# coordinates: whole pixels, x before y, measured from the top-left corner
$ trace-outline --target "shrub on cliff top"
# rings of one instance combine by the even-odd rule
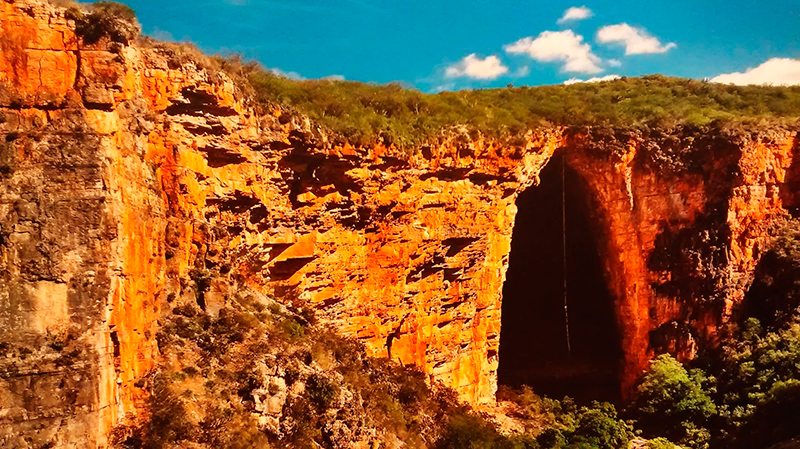
[[[800,86],[781,87],[763,86],[735,86],[657,75],[623,78],[609,82],[457,91],[429,94],[394,83],[380,85],[351,81],[290,79],[252,62],[243,61],[241,57],[207,57],[189,44],[160,43],[148,38],[141,41],[171,55],[170,64],[181,65],[191,61],[213,74],[224,71],[249,97],[266,110],[277,104],[307,117],[331,132],[331,137],[357,145],[368,145],[380,142],[410,151],[435,140],[446,129],[456,127],[465,128],[471,137],[481,134],[516,145],[527,130],[555,125],[630,128],[673,128],[679,125],[702,127],[716,124],[737,125],[743,122],[751,123],[794,124],[800,119]]]
[[[409,149],[434,138],[443,128],[460,125],[493,137],[516,138],[528,129],[554,124],[570,126],[594,125],[627,127],[648,126],[670,127],[679,124],[704,126],[716,121],[732,122],[763,119],[796,121],[800,116],[800,87],[734,86],[654,75],[597,83],[457,91],[428,94],[396,84],[377,85],[348,81],[288,79],[254,65],[237,66],[237,75],[249,81],[258,102],[265,105],[279,103],[293,108],[355,144],[367,144],[379,141]]]
[[[76,22],[76,34],[81,37],[86,44],[95,44],[105,37],[116,43],[127,44],[133,40],[139,34],[139,28],[134,11],[126,5],[112,1],[102,0],[86,6],[85,10],[78,6],[69,8],[66,16]]]

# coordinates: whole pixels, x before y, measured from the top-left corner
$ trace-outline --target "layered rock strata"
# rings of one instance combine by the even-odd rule
[[[496,387],[502,286],[509,253],[518,193],[537,183],[538,173],[555,151],[565,151],[567,163],[580,174],[595,210],[598,236],[622,338],[624,387],[628,390],[654,353],[665,350],[690,359],[701,345],[713,344],[717,330],[742,299],[772,223],[797,211],[800,142],[793,131],[783,128],[762,131],[681,129],[645,131],[552,128],[528,132],[523,145],[511,145],[449,129],[436,141],[407,154],[394,148],[333,145],[315,125],[278,107],[267,113],[255,113],[228,77],[179,59],[173,50],[156,45],[82,42],[64,10],[36,0],[0,1],[0,350],[0,444],[11,447],[103,447],[116,423],[135,418],[145,399],[147,374],[157,365],[158,316],[181,302],[196,301],[209,314],[223,308],[232,286],[245,284],[299,310],[313,310],[319,320],[364,343],[370,354],[415,364],[475,405],[491,401]]]

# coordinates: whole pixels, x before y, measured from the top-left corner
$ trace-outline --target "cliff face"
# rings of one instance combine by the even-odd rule
[[[314,310],[319,320],[365,343],[369,353],[415,364],[474,404],[491,401],[496,387],[502,286],[511,242],[517,194],[537,182],[539,172],[555,151],[566,151],[566,162],[580,174],[597,208],[597,231],[622,338],[624,387],[629,388],[654,352],[666,350],[690,359],[700,345],[713,344],[717,330],[743,297],[771,223],[797,209],[799,140],[790,131],[705,133],[688,129],[643,132],[551,129],[529,132],[522,147],[452,132],[409,156],[379,145],[367,148],[333,145],[311,124],[280,109],[259,115],[246,105],[229,78],[179,61],[169,50],[148,46],[82,42],[64,11],[35,0],[0,2],[0,271],[0,349],[0,443],[30,448],[52,442],[61,447],[103,446],[114,424],[134,417],[144,398],[145,377],[159,357],[155,337],[161,312],[196,298],[207,313],[217,313],[234,286],[244,284],[295,308]]]
[[[159,184],[142,156],[146,150],[147,106],[140,93],[140,57],[130,48],[118,48],[116,54],[104,46],[83,46],[76,37],[73,22],[44,2],[1,2],[0,25],[3,31],[0,58],[0,125],[2,136],[0,253],[2,257],[0,299],[0,343],[6,356],[0,364],[2,399],[0,439],[8,447],[38,447],[51,442],[64,447],[102,446],[113,425],[142,399],[133,383],[154,366],[156,351],[153,327],[159,307],[159,293],[163,288],[163,226],[151,217],[164,216]]]
[[[567,161],[581,173],[598,208],[599,234],[603,236],[600,251],[605,263],[610,288],[613,295],[624,355],[622,378],[623,395],[628,392],[653,355],[668,352],[683,360],[693,359],[700,348],[717,343],[719,326],[731,319],[751,282],[753,271],[761,253],[770,240],[770,229],[778,220],[789,217],[797,209],[797,159],[800,143],[795,133],[780,129],[748,132],[741,130],[716,130],[710,134],[688,128],[669,131],[657,130],[643,132],[592,130],[574,137],[568,147]]]

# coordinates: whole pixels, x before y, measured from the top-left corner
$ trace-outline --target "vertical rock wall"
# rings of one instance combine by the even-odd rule
[[[156,364],[159,314],[185,301],[199,301],[209,314],[222,308],[235,285],[249,284],[298,308],[314,309],[321,320],[364,342],[372,354],[417,364],[474,403],[490,400],[495,388],[500,319],[500,296],[515,209],[515,193],[529,184],[563,138],[559,131],[531,134],[525,147],[511,148],[489,141],[471,141],[456,130],[409,159],[389,148],[332,147],[308,122],[280,111],[258,117],[238,101],[235,86],[223,76],[178,62],[170,50],[101,43],[83,44],[63,10],[34,0],[2,3],[3,52],[0,56],[0,102],[2,144],[0,247],[3,255],[0,311],[4,360],[0,375],[0,441],[7,446],[103,447],[114,424],[134,419],[145,398],[147,374]]]
[[[103,327],[112,273],[109,266],[114,226],[106,207],[104,137],[87,122],[96,118],[92,111],[64,107],[73,97],[79,68],[75,35],[63,18],[50,16],[50,9],[38,4],[24,5],[2,2],[0,8],[2,35],[0,58],[0,202],[0,261],[0,345],[3,351],[0,371],[0,445],[11,447],[38,447],[52,440],[65,447],[101,444],[110,428],[108,374],[112,361],[107,355],[111,344],[98,330]]]
[[[145,398],[147,373],[156,366],[158,318],[184,302],[196,302],[214,315],[241,284],[250,286],[299,309],[312,309],[320,321],[364,342],[371,354],[415,364],[474,404],[491,401],[496,387],[501,294],[519,192],[532,185],[554,151],[567,151],[566,162],[579,172],[597,209],[597,227],[623,341],[625,386],[629,388],[654,353],[665,350],[690,358],[701,344],[713,344],[715,332],[740,302],[772,222],[797,210],[797,137],[790,131],[708,133],[686,129],[650,132],[550,129],[527,133],[525,145],[512,147],[452,130],[408,156],[380,145],[368,148],[332,145],[314,124],[280,109],[255,115],[226,76],[201,68],[165,46],[81,43],[64,11],[37,0],[0,2],[0,325],[0,446],[102,447],[113,425],[135,418]]]
[[[700,348],[716,345],[719,326],[727,322],[744,296],[761,253],[770,242],[770,229],[781,219],[790,218],[797,209],[797,180],[793,176],[800,150],[797,132],[779,128],[754,131],[720,129],[710,133],[688,128],[661,130],[646,132],[590,130],[572,136],[567,151],[567,162],[581,174],[598,206],[598,231],[610,287],[616,298],[617,319],[623,342],[623,392],[629,394],[636,380],[653,356],[667,351],[686,361],[694,358]]]
[[[160,190],[151,168],[143,161],[148,124],[135,69],[137,55],[131,48],[83,45],[74,33],[74,23],[46,2],[0,2],[0,218],[0,349],[0,444],[4,447],[103,447],[117,419],[131,413],[144,397],[134,384],[154,366],[156,352],[155,327],[163,281],[163,226],[158,221],[163,212]]]

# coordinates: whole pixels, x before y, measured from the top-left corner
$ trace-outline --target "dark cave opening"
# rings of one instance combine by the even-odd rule
[[[595,400],[619,402],[620,391],[619,372],[622,358],[621,343],[614,311],[613,299],[608,287],[595,233],[592,224],[597,218],[593,216],[589,197],[578,174],[566,165],[562,184],[563,154],[557,153],[540,173],[541,183],[520,194],[517,200],[518,212],[513,232],[509,266],[503,292],[501,333],[498,376],[498,384],[514,387],[529,385],[536,394],[555,398],[570,397],[580,402]],[[566,240],[566,282],[571,352],[567,345],[567,330],[564,306],[564,261],[562,243]],[[562,226],[562,193],[564,198],[566,226]]]

